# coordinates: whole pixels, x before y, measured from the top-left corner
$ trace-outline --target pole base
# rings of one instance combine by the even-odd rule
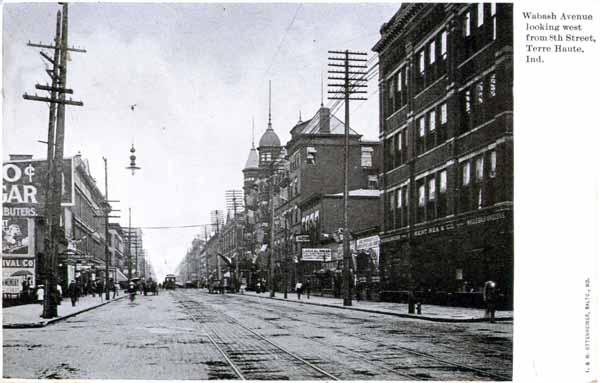
[[[344,298],[343,301],[343,306],[352,306],[352,299]]]
[[[275,297],[275,291],[271,291],[270,293],[270,297],[273,298]]]

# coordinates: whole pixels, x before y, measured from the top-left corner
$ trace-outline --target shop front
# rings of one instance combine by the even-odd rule
[[[431,303],[449,305],[477,307],[482,305],[481,296],[484,283],[489,280],[496,281],[502,300],[501,307],[512,307],[513,285],[513,240],[512,209],[481,211],[454,219],[450,219],[432,224],[417,226],[413,229],[382,237],[381,271],[382,285],[381,300],[401,300],[410,293],[418,294]]]

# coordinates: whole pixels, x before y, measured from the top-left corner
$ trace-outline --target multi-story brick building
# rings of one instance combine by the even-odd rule
[[[453,4],[447,3],[435,4],[405,3],[381,29],[381,38],[372,49],[379,54],[380,72],[380,137],[383,142],[384,178],[384,212],[381,263],[382,280],[389,290],[427,290],[454,293],[479,290],[487,279],[497,281],[500,289],[510,298],[513,284],[513,104],[513,38],[512,5],[504,3]]]
[[[339,214],[328,208],[326,214],[320,216],[312,211],[314,207],[310,201],[319,201],[330,208],[337,198],[333,195],[344,191],[344,123],[332,114],[329,108],[321,106],[310,120],[298,122],[291,130],[291,138],[286,145],[287,165],[280,174],[275,204],[275,243],[280,247],[279,256],[280,265],[297,259],[297,268],[288,267],[288,273],[294,271],[294,277],[287,280],[302,279],[311,275],[324,266],[321,262],[302,262],[302,247],[312,246],[316,247],[325,246],[321,239],[321,234],[327,234],[344,225],[338,220],[334,222],[337,227],[321,226],[320,219],[326,216],[328,221]],[[376,142],[361,141],[361,135],[350,128],[349,145],[349,190],[370,189],[379,191],[378,175],[381,171],[380,160],[380,144]],[[309,234],[309,228],[320,228],[307,245],[294,240],[298,235]],[[350,230],[359,230],[369,218],[350,217]],[[358,211],[363,201],[358,198],[350,198],[350,211]],[[313,224],[307,225],[309,219]]]

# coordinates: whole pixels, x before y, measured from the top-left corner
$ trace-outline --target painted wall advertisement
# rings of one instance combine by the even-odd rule
[[[3,282],[2,293],[20,293],[22,290],[22,284],[25,280],[29,280],[30,287],[35,285],[34,232],[33,227],[34,223],[32,219],[19,217],[3,217],[2,224],[2,270]]]
[[[21,293],[23,282],[28,280],[31,287],[35,286],[35,255],[34,242],[35,224],[33,217],[43,215],[48,170],[46,160],[31,160],[10,161],[3,163],[2,228],[2,259],[3,293]],[[62,194],[62,205],[74,205],[74,179],[73,158],[63,159]]]
[[[18,217],[31,217],[43,215],[43,209],[45,205],[45,192],[47,180],[47,162],[44,160],[17,160],[3,163],[3,194],[2,198],[3,208],[3,216]],[[74,205],[74,185],[73,162],[72,158],[63,159],[62,194],[62,202],[63,206],[70,206]]]

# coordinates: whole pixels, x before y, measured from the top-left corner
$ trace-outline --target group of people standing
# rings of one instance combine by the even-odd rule
[[[119,287],[112,278],[110,278],[106,287],[102,280],[92,280],[84,285],[78,281],[72,280],[69,284],[67,291],[68,295],[71,299],[72,306],[75,306],[80,297],[90,295],[94,298],[97,294],[101,302],[108,288],[109,296],[111,292],[113,300],[119,293]]]

